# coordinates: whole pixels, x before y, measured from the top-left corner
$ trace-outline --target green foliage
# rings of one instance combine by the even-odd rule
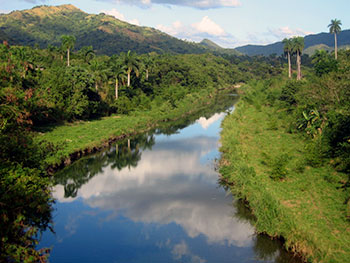
[[[42,85],[45,85],[46,91],[46,97],[48,106],[52,106],[52,111],[58,115],[54,116],[62,120],[64,119],[69,120],[91,118],[100,114],[99,109],[103,106],[98,103],[102,101],[98,93],[96,93],[94,79],[89,71],[79,66],[74,66],[70,67],[56,67],[50,70],[44,72],[41,81]]]
[[[329,119],[328,124],[324,130],[323,137],[324,142],[329,146],[328,153],[332,156],[336,157],[338,159],[335,163],[338,169],[346,172],[350,174],[350,133],[349,129],[350,125],[350,115],[334,112],[330,112],[328,115]]]
[[[265,153],[264,155],[263,153],[264,158],[263,163],[270,167],[269,176],[274,180],[279,180],[284,179],[288,176],[288,171],[286,167],[290,159],[289,155],[285,153],[279,154],[276,157],[272,158]]]
[[[281,93],[279,99],[280,101],[284,102],[287,107],[295,106],[297,102],[296,94],[297,94],[300,89],[302,85],[300,82],[294,81],[289,81],[284,85],[283,85]]]
[[[51,225],[51,205],[53,201],[49,191],[49,179],[43,179],[38,170],[34,169],[23,168],[19,165],[9,165],[9,163],[2,163],[0,169],[0,235],[1,239],[0,254],[0,261],[5,262],[40,262],[46,259],[47,255],[47,250],[35,251],[38,241],[34,238],[39,232],[44,230]]]
[[[350,256],[350,236],[346,230],[349,226],[349,182],[348,174],[337,172],[334,168],[345,171],[347,170],[337,166],[346,162],[345,158],[338,155],[340,151],[349,156],[343,147],[336,153],[332,153],[335,149],[326,138],[331,138],[339,148],[347,138],[349,124],[346,116],[348,111],[343,105],[346,101],[329,100],[330,96],[322,97],[327,92],[318,92],[327,87],[320,84],[328,83],[329,79],[312,77],[296,84],[284,80],[252,82],[240,89],[242,99],[238,102],[234,113],[226,117],[222,125],[221,142],[223,146],[219,149],[222,153],[220,172],[236,197],[244,200],[250,207],[255,217],[254,224],[258,232],[266,233],[272,237],[283,237],[286,247],[304,256],[306,262],[345,262]],[[318,132],[316,136],[310,136],[303,130],[298,130],[295,118],[304,118],[311,126],[322,120],[322,133]],[[346,88],[345,77],[340,78],[337,72],[337,78],[332,79],[334,86],[342,84],[343,89]],[[294,126],[287,134],[285,127]],[[307,109],[317,110],[312,115]],[[303,111],[307,113],[308,122],[303,115]],[[332,110],[339,114],[332,117]],[[272,130],[270,122],[276,122]],[[288,91],[295,90],[295,94]],[[273,97],[276,101],[272,104]]]
[[[315,72],[317,76],[321,76],[337,70],[337,60],[336,60],[329,54],[326,51],[322,50],[317,50],[313,56],[312,57],[312,64],[313,62]]]
[[[340,33],[341,29],[341,25],[342,25],[341,21],[337,19],[332,19],[330,24],[328,25],[329,29],[329,32],[332,34],[336,34]]]

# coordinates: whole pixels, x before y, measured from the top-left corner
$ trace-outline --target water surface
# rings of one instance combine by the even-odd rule
[[[234,201],[231,195],[218,185],[218,175],[215,169],[215,160],[220,157],[218,153],[220,124],[227,112],[222,109],[210,113],[206,112],[194,122],[190,119],[154,133],[141,135],[128,141],[120,142],[104,152],[82,159],[59,173],[55,177],[54,196],[57,200],[54,214],[55,230],[56,234],[45,232],[40,246],[52,248],[50,262],[190,262],[196,263],[215,262],[297,262],[281,249],[281,244],[266,237],[254,235],[254,227],[250,223],[251,216],[241,203]],[[228,108],[225,103],[221,108]]]

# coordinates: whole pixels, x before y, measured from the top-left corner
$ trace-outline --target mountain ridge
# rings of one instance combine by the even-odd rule
[[[41,5],[30,9],[18,11],[13,11],[8,14],[0,14],[0,41],[7,40],[10,44],[19,45],[31,45],[38,44],[42,49],[50,45],[59,46],[61,42],[60,35],[74,35],[77,39],[76,44],[76,48],[80,48],[84,46],[93,46],[96,53],[110,55],[131,50],[141,53],[155,52],[162,53],[207,53],[209,49],[196,43],[189,42],[178,39],[156,29],[149,27],[142,27],[130,24],[118,19],[113,16],[102,13],[98,14],[88,14],[73,5],[65,5],[55,6]]]
[[[264,45],[247,45],[235,48],[235,49],[243,54],[251,56],[257,55],[261,55],[268,56],[274,54],[280,55],[283,54],[283,45],[282,41],[281,41],[270,44]],[[334,38],[333,34],[323,32],[316,34],[311,34],[304,37],[305,45],[305,50],[309,49],[313,51],[317,49],[315,46],[320,45],[325,45],[324,49],[328,50],[332,50],[334,45]],[[338,35],[338,46],[340,47],[350,45],[350,30],[348,29],[346,30],[342,30]],[[312,52],[309,52],[309,55],[312,55]],[[322,49],[322,46],[319,47]]]

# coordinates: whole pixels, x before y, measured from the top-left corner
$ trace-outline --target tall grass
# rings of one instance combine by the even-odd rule
[[[309,146],[302,135],[289,132],[290,120],[287,113],[279,110],[274,99],[281,91],[281,80],[251,83],[242,89],[242,99],[237,105],[235,113],[226,117],[222,124],[221,140],[222,144],[221,151],[222,155],[220,172],[227,182],[232,183],[232,192],[236,197],[247,201],[256,219],[255,224],[258,232],[267,234],[273,237],[284,237],[286,249],[302,255],[307,262],[350,262],[350,224],[346,217],[346,192],[340,188],[340,182],[347,179],[345,175],[337,172],[330,165],[310,166]]]

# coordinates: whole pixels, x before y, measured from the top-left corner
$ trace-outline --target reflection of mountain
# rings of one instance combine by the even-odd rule
[[[200,164],[200,159],[217,147],[217,138],[205,137],[198,137],[191,139],[184,139],[169,143],[157,143],[151,151],[144,151],[137,167],[118,171],[110,167],[106,167],[103,175],[93,178],[79,190],[78,196],[91,206],[106,210],[113,210],[117,215],[121,213],[136,222],[167,224],[174,222],[182,226],[190,237],[202,235],[206,236],[208,242],[242,246],[246,245],[250,242],[253,229],[248,223],[239,223],[232,218],[233,211],[230,207],[231,201],[225,197],[225,193],[216,189],[217,173],[207,165]],[[61,201],[62,197],[62,189],[59,185],[55,196]]]

